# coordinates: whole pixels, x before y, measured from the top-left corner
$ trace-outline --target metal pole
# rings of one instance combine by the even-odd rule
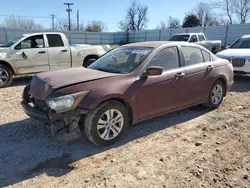
[[[49,15],[52,17],[52,30],[54,30],[55,29],[54,24],[54,19],[56,15],[54,14]]]
[[[65,10],[68,12],[68,21],[69,23],[68,30],[71,31],[71,23],[70,14],[72,11],[72,9],[70,9],[70,6],[74,4],[72,3],[65,3],[63,4],[68,6],[68,9]]]
[[[79,24],[79,10],[77,10],[77,30],[80,31]]]

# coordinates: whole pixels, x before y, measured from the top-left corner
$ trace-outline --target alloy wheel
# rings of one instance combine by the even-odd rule
[[[1,68],[0,69],[0,84],[4,84],[8,79],[9,77],[8,73],[5,69]]]
[[[216,84],[213,89],[211,95],[211,102],[215,105],[219,104],[221,101],[223,97],[223,89],[221,85],[220,84]]]
[[[119,135],[122,130],[124,123],[124,118],[122,114],[119,110],[113,109],[109,109],[111,110],[108,110],[102,114],[98,121],[97,128],[98,135],[104,140],[111,140],[115,138]]]

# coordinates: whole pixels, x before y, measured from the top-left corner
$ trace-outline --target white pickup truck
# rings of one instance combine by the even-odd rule
[[[221,46],[222,44],[221,40],[207,40],[205,35],[202,33],[180,33],[173,35],[170,39],[170,41],[180,41],[191,42],[196,43],[206,48],[215,54],[221,50]]]
[[[111,49],[109,45],[70,45],[66,37],[63,33],[53,32],[45,32],[43,33],[34,33],[24,34],[21,36],[0,46],[0,88],[10,85],[12,83],[13,77],[23,75],[31,75],[39,72],[59,70],[74,67],[84,66],[88,66],[92,62]]]

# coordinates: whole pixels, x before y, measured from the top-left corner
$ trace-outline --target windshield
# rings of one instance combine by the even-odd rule
[[[103,71],[108,72],[125,74],[130,72],[134,70],[141,62],[152,50],[154,48],[144,47],[119,47],[107,53],[103,56],[101,57],[88,67],[89,68]]]
[[[170,41],[183,41],[187,42],[190,36],[191,35],[174,35],[171,39],[170,37]]]
[[[5,43],[1,45],[0,46],[1,47],[9,47],[13,45],[13,44],[25,36],[20,36],[16,38],[11,41]]]
[[[235,49],[240,48],[250,48],[250,38],[242,38],[238,40],[229,48]]]

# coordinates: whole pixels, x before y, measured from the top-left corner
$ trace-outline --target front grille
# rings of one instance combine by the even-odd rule
[[[46,112],[49,110],[49,106],[47,104],[44,100],[41,100],[35,99],[34,106],[41,110],[41,111]]]
[[[231,60],[233,67],[243,67],[245,64],[246,60],[244,59],[232,59],[232,62]]]

